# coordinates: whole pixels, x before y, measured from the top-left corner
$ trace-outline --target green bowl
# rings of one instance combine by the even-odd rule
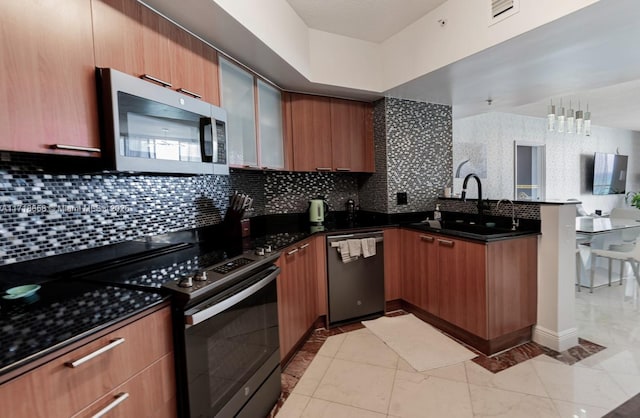
[[[2,297],[5,299],[15,299],[28,297],[36,293],[41,287],[40,285],[30,284],[32,285],[26,285],[10,288],[5,291],[7,294]]]

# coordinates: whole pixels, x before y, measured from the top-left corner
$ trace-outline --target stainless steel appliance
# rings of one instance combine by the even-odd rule
[[[180,371],[178,385],[183,392],[181,408],[184,416],[197,417],[266,417],[281,394],[281,382],[276,279],[280,270],[277,266],[270,265],[254,271],[235,285],[196,304],[179,310],[183,319],[180,330],[176,328],[177,340],[183,343],[178,345],[184,350],[178,357]],[[242,257],[210,270],[213,274],[223,274],[227,270],[245,262],[246,258]]]
[[[84,251],[81,255],[75,255],[73,263],[66,255],[56,257],[56,264],[48,265],[45,259],[43,266],[56,277],[102,283],[136,289],[172,293],[174,342],[179,416],[184,417],[265,417],[278,400],[281,391],[277,296],[277,280],[280,270],[274,263],[280,254],[263,248],[262,256],[250,251],[240,253],[217,246],[210,242],[197,242],[198,230],[195,236],[180,232],[159,236],[157,241],[122,243]],[[173,241],[185,238],[183,242]]]
[[[102,140],[104,154],[112,168],[119,171],[201,174],[228,174],[226,113],[223,109],[196,98],[171,90],[165,82],[162,86],[107,68],[98,68],[96,72],[98,78]]]
[[[385,308],[384,291],[384,244],[382,231],[368,232],[327,236],[328,297],[329,301],[329,323],[333,325],[344,322],[382,314]],[[362,257],[347,263],[343,262],[337,244],[344,240],[359,240],[365,238],[372,238],[376,240],[376,254],[367,258]]]

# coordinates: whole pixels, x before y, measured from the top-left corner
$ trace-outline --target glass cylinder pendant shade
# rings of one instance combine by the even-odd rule
[[[578,135],[582,134],[583,130],[583,126],[584,120],[583,111],[579,110],[576,113],[576,132]]]
[[[553,105],[548,106],[547,124],[547,128],[549,132],[553,132],[555,129],[555,121],[556,117],[555,112],[556,114],[555,106]]]
[[[565,109],[564,109],[561,104],[559,110],[557,117],[557,132],[559,133],[563,133],[565,128]]]
[[[571,134],[574,133],[575,118],[575,114],[570,104],[570,107],[567,113],[566,122],[566,129],[567,133]]]
[[[591,116],[589,111],[586,111],[584,117],[584,130],[585,136],[591,136]]]

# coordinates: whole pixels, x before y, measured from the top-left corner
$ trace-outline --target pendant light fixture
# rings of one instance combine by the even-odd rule
[[[570,100],[570,105],[568,111],[567,110],[566,123],[566,129],[567,133],[571,134],[574,133],[575,115],[575,113],[572,107],[572,103]]]
[[[547,121],[547,128],[549,132],[553,132],[555,130],[556,110],[555,106],[554,106],[552,101],[550,101],[550,105],[548,106]]]
[[[589,107],[587,103],[587,110],[584,115],[584,130],[585,136],[591,136],[591,114],[589,111]]]
[[[558,110],[557,119],[557,132],[559,133],[563,133],[565,128],[565,110],[563,106],[562,105],[562,99],[560,99],[560,106]]]
[[[584,114],[582,110],[580,110],[580,103],[579,101],[579,105],[578,109],[579,109],[576,113],[576,134],[581,135],[583,131],[584,118]]]

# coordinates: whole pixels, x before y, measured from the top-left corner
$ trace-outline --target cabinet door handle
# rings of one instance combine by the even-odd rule
[[[175,91],[177,91],[181,93],[186,94],[195,98],[200,99],[203,97],[199,94],[188,90],[183,88],[179,88]]]
[[[299,247],[300,250],[304,249],[308,247],[309,247],[310,244],[308,243],[305,244]]]
[[[152,81],[162,85],[166,87],[172,87],[172,84],[163,80],[160,79],[152,76],[148,74],[144,74],[140,76],[140,78]]]
[[[109,344],[75,361],[65,363],[65,366],[72,368],[76,368],[88,361],[108,351],[125,342],[125,338],[119,338],[112,340]]]
[[[79,151],[95,153],[101,153],[101,149],[100,148],[88,147],[72,145],[60,144],[54,144],[50,147],[54,149],[66,150]]]
[[[454,241],[439,239],[438,238],[438,243],[442,246],[453,247],[454,245]]]
[[[108,405],[104,408],[91,417],[93,418],[98,418],[102,417],[121,403],[127,399],[130,395],[126,392],[122,392],[114,396],[115,399]]]
[[[316,171],[331,171],[331,168],[325,167],[320,167],[316,168]]]
[[[294,249],[286,253],[288,255],[292,255],[299,251],[299,249],[295,248],[297,249]]]
[[[423,241],[428,242],[434,242],[434,237],[424,235],[420,235],[420,239]]]
[[[349,168],[342,168],[338,167],[337,169],[336,167],[336,171],[340,171],[347,172],[352,170]]]

